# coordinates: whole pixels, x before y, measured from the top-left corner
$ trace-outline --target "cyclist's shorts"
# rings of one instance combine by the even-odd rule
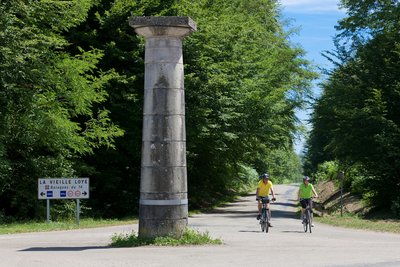
[[[261,200],[262,203],[270,203],[270,200],[268,196],[258,196],[257,200]]]
[[[312,199],[302,199],[301,198],[300,203],[302,207],[302,208],[306,208],[308,203],[309,203],[311,209],[312,207]]]

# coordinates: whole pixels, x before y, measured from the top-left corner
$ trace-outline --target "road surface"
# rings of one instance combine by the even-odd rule
[[[54,266],[59,267],[81,267],[166,266],[269,266],[278,267],[282,266],[311,267],[400,267],[400,235],[338,228],[316,224],[313,233],[304,233],[301,222],[296,214],[295,199],[297,187],[288,185],[276,185],[277,202],[271,206],[273,227],[268,234],[261,232],[256,216],[256,203],[254,195],[246,196],[235,202],[217,209],[211,213],[194,215],[189,218],[190,227],[203,232],[208,231],[213,238],[222,238],[224,245],[218,245],[177,247],[163,247],[111,248],[109,244],[114,234],[137,232],[137,225],[53,232],[0,235],[0,266],[9,267],[19,266],[38,267]]]

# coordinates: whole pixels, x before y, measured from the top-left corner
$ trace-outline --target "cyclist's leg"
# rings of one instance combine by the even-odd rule
[[[266,206],[269,218],[269,223],[268,221],[269,227],[272,227],[270,220],[271,222],[271,212],[269,203],[267,203]]]
[[[301,209],[301,221],[304,222],[305,216],[305,209],[307,205],[307,201],[306,203],[305,199],[301,199],[300,201]]]
[[[312,199],[309,200],[310,210],[310,215],[311,219],[310,217],[312,223],[311,226],[314,227],[313,220],[313,203]]]
[[[257,199],[258,205],[258,212],[257,219],[258,221],[261,217],[261,213],[262,205],[260,199]]]

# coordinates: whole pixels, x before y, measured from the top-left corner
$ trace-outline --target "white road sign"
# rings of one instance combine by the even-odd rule
[[[38,198],[41,199],[89,199],[89,178],[38,178]]]

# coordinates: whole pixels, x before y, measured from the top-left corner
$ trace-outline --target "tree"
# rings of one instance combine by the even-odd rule
[[[311,136],[309,158],[316,158],[319,152],[324,154],[323,159],[339,159],[342,164],[358,166],[366,172],[363,193],[373,201],[373,205],[382,208],[396,206],[399,200],[398,196],[400,192],[400,119],[398,115],[400,111],[399,76],[400,52],[398,43],[400,39],[398,22],[396,18],[400,5],[397,1],[343,1],[343,5],[349,10],[349,16],[339,23],[338,29],[343,31],[338,35],[337,44],[338,58],[343,59],[339,67],[334,70],[327,83],[323,87],[325,92],[317,102],[313,118],[314,128]],[[340,45],[349,41],[348,45]]]
[[[119,74],[106,89],[110,97],[106,104],[113,120],[124,129],[126,136],[117,140],[115,151],[102,148],[86,158],[85,162],[94,168],[91,176],[95,177],[97,193],[106,197],[91,200],[91,204],[104,214],[122,216],[134,212],[139,194],[142,102],[143,94],[143,42],[127,24],[128,16],[173,15],[190,16],[196,21],[199,31],[184,40],[188,167],[189,197],[193,200],[211,199],[217,195],[205,196],[205,192],[220,191],[223,196],[233,187],[238,188],[258,175],[243,175],[244,170],[255,169],[261,173],[270,167],[266,155],[275,149],[292,149],[292,140],[296,127],[295,108],[301,106],[308,92],[309,81],[315,77],[308,67],[307,62],[301,59],[302,51],[289,45],[286,34],[280,25],[276,1],[212,1],[138,1],[116,0],[112,1],[99,1],[90,9],[88,19],[66,35],[70,42],[86,49],[94,47],[104,51],[104,56],[99,65],[102,71],[113,69]],[[71,47],[72,54],[77,50]]]
[[[254,167],[260,173],[275,168],[274,162],[268,160],[268,154],[278,149],[292,150],[292,139],[296,130],[294,109],[301,106],[308,92],[309,83],[316,75],[307,68],[307,62],[301,59],[302,51],[290,46],[278,18],[277,4],[272,1],[214,1],[211,5],[209,1],[181,2],[182,6],[187,6],[182,13],[188,12],[198,25],[198,31],[185,41],[187,67],[185,85],[187,93],[188,140],[189,162],[189,186],[192,191],[215,192],[224,188],[229,189],[237,176],[237,165],[242,164]],[[212,195],[206,197],[201,199],[211,199]]]
[[[145,1],[118,0],[112,1],[97,1],[89,10],[87,19],[64,34],[72,45],[67,48],[71,54],[79,53],[78,47],[89,49],[93,47],[102,51],[104,55],[98,65],[100,71],[105,72],[114,71],[114,77],[104,88],[108,95],[107,100],[101,104],[111,111],[110,118],[124,130],[125,134],[115,142],[116,149],[111,149],[104,147],[97,148],[94,153],[83,158],[82,167],[79,171],[83,175],[92,177],[91,182],[91,188],[95,191],[96,197],[91,197],[88,203],[92,209],[92,214],[96,216],[111,217],[122,217],[134,214],[138,211],[138,205],[140,189],[140,180],[143,94],[144,76],[144,42],[127,23],[130,16],[173,15],[175,1]]]
[[[37,201],[37,178],[42,177],[58,177],[73,176],[77,174],[74,167],[76,157],[92,153],[94,149],[103,146],[113,147],[114,138],[122,135],[122,131],[110,121],[109,112],[100,105],[108,95],[103,89],[104,85],[113,77],[112,73],[95,73],[96,65],[103,55],[97,48],[90,51],[81,50],[76,56],[71,56],[63,51],[68,44],[61,34],[84,20],[92,1],[8,1],[0,4],[0,78],[0,122],[0,198],[1,208],[5,214],[20,218],[37,217],[41,208]]]

